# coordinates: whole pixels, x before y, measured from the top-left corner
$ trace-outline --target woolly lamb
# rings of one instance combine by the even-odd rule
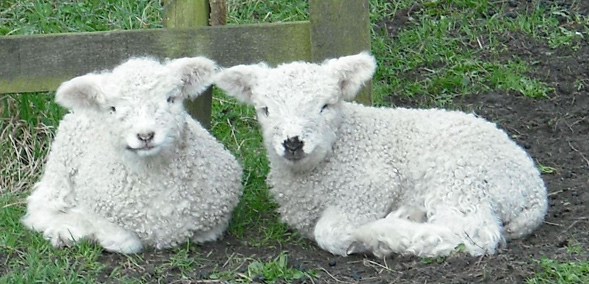
[[[22,221],[27,227],[40,232],[55,246],[71,245],[83,237],[98,243],[108,251],[126,253],[139,252],[144,245],[160,248],[168,248],[191,239],[196,242],[212,241],[219,238],[227,227],[232,212],[241,194],[241,168],[233,156],[198,123],[187,114],[183,107],[183,99],[196,97],[210,84],[217,69],[215,62],[202,57],[174,59],[163,64],[151,58],[133,58],[109,72],[86,74],[64,83],[57,89],[56,102],[72,111],[61,121],[42,177],[27,200],[27,212]]]
[[[543,181],[529,156],[492,123],[465,113],[441,110],[391,109],[368,107],[351,102],[365,81],[371,78],[376,65],[373,57],[366,53],[329,60],[320,65],[302,62],[295,62],[271,68],[263,64],[235,66],[220,72],[215,78],[215,84],[230,95],[255,107],[271,167],[268,181],[272,195],[278,203],[282,220],[315,241],[322,248],[336,255],[371,252],[379,258],[396,253],[428,257],[449,255],[457,247],[472,255],[494,254],[501,242],[528,235],[541,224],[547,209],[547,194]]]

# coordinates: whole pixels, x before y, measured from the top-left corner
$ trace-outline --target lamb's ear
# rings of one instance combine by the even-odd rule
[[[183,96],[186,98],[196,98],[212,84],[213,76],[218,70],[217,64],[213,61],[204,57],[193,57],[191,58],[180,58],[169,61],[166,65],[175,75],[181,78],[183,86],[181,91]]]
[[[374,57],[367,52],[363,52],[355,55],[346,56],[335,59],[328,60],[322,64],[333,73],[339,81],[340,86],[344,100],[352,100],[357,94],[366,81],[372,78],[376,68],[376,62]]]
[[[268,69],[267,65],[261,63],[254,65],[239,65],[220,71],[215,77],[214,82],[216,86],[224,91],[229,95],[245,103],[252,104],[252,88],[254,87],[258,80]]]
[[[56,92],[55,100],[59,105],[72,110],[97,109],[103,105],[105,101],[105,97],[100,88],[100,80],[101,75],[93,74],[80,76],[65,82],[60,85]]]

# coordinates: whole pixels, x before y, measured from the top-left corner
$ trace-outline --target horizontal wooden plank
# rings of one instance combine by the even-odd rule
[[[310,34],[310,22],[299,22],[247,25],[204,27],[185,29],[162,29],[38,35],[0,37],[0,93],[38,92],[55,90],[61,82],[92,71],[110,69],[131,56],[152,56],[160,58],[172,58],[202,55],[215,60],[222,66],[253,63],[263,61],[274,64],[296,60],[311,60]]]

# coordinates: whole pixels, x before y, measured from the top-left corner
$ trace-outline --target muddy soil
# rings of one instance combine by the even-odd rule
[[[264,260],[271,260],[285,250],[289,252],[289,265],[295,268],[315,271],[320,278],[303,280],[308,283],[468,283],[476,282],[497,283],[523,283],[527,279],[542,270],[536,260],[544,257],[562,261],[588,259],[589,237],[589,176],[587,172],[589,165],[589,46],[586,39],[576,51],[566,47],[554,50],[549,48],[546,43],[521,34],[506,34],[503,43],[508,51],[503,55],[507,58],[516,55],[529,62],[536,62],[532,67],[529,75],[548,83],[554,89],[549,98],[541,99],[527,98],[518,93],[491,91],[478,94],[468,94],[455,100],[455,108],[474,112],[496,123],[504,129],[542,165],[553,168],[555,172],[542,175],[550,192],[550,207],[545,223],[528,238],[511,242],[499,255],[480,257],[452,257],[442,260],[423,260],[415,257],[395,256],[382,260],[364,256],[336,257],[319,249],[311,243],[304,245],[277,244],[267,247],[253,247],[228,235],[223,241],[199,246],[192,253],[197,260],[198,267],[193,274],[181,276],[180,268],[172,266],[163,271],[156,269],[157,264],[168,260],[172,252],[147,252],[142,256],[146,261],[139,266],[130,265],[123,274],[152,281],[171,282],[175,281],[213,283],[209,275],[216,271],[245,271],[249,257]],[[569,1],[556,1],[584,15],[589,15],[589,1]],[[412,11],[399,11],[396,18],[387,23],[393,37],[396,31],[404,26],[403,16]],[[516,13],[530,8],[528,1],[515,1],[517,5],[509,5],[498,13]],[[390,100],[395,106],[416,107],[421,103],[391,96]],[[125,261],[123,257],[113,254],[105,254],[100,258],[104,263]],[[580,247],[580,252],[570,253],[566,247]],[[102,280],[108,282],[110,271],[106,270]],[[259,282],[264,282],[263,278],[255,278]]]

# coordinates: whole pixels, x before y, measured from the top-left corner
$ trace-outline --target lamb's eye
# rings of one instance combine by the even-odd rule
[[[114,113],[116,110],[117,109],[113,106],[112,106],[109,108],[110,112]]]
[[[177,98],[173,96],[169,96],[167,99],[167,102],[170,103],[174,103],[176,99]]]
[[[269,112],[268,107],[262,107],[261,109],[261,113],[262,113],[266,116],[270,115],[269,114]]]
[[[321,111],[322,112],[330,106],[327,104],[326,104],[322,106]]]

